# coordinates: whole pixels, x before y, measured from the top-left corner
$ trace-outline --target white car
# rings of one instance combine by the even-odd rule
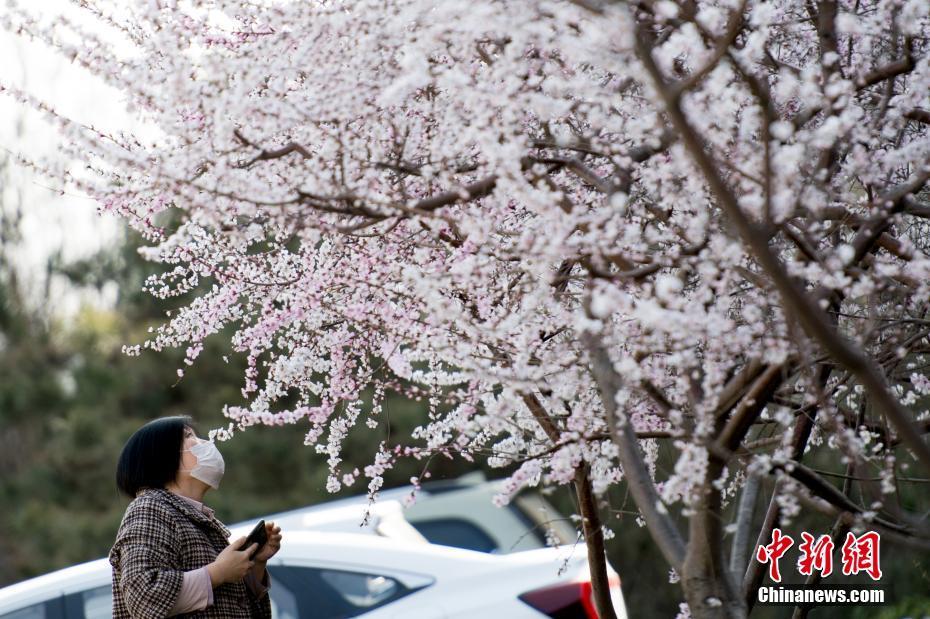
[[[499,555],[377,536],[327,531],[285,531],[285,542],[277,555],[269,562],[273,616],[279,619],[331,619],[362,616],[366,619],[411,618],[484,619],[494,617],[537,619],[546,617],[595,618],[585,546],[581,544]],[[0,589],[0,619],[100,619],[111,616],[111,567],[105,558],[47,574]],[[611,593],[619,618],[625,619],[626,614],[618,576],[611,570]],[[243,534],[244,529],[236,529],[232,536]]]
[[[402,508],[400,502],[410,495],[414,487],[406,486],[379,491],[377,501],[370,507],[370,517],[366,526],[360,526],[369,503],[365,495],[342,498],[315,505],[282,512],[264,517],[289,530],[324,530],[366,533],[456,547],[486,552],[504,554],[547,547],[547,535],[560,545],[573,544],[577,541],[576,528],[537,491],[525,491],[514,497],[508,505],[501,507],[494,506],[492,499],[502,488],[501,481],[488,481],[481,472],[475,472],[456,479],[425,483],[417,493],[415,504]],[[249,529],[257,522],[258,518],[233,525]]]

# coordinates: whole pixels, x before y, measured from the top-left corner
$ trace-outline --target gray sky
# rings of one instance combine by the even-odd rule
[[[44,265],[47,257],[59,250],[65,259],[83,257],[116,240],[119,227],[113,216],[98,216],[94,201],[74,193],[59,195],[60,184],[51,179],[43,178],[13,163],[2,180],[2,208],[12,208],[19,201],[23,212],[22,228],[23,244],[14,250],[14,257],[32,300],[36,301],[44,285]],[[0,83],[20,88],[43,100],[70,117],[105,129],[130,126],[131,122],[121,105],[120,94],[79,68],[67,62],[43,44],[35,43],[0,29]],[[36,113],[25,110],[6,96],[0,98],[0,147],[8,151],[21,152],[31,159],[54,155],[60,138]],[[66,316],[72,315],[85,302],[108,306],[116,292],[110,290],[103,298],[70,289],[61,281],[52,281],[53,313]],[[43,14],[51,15],[59,11],[73,13],[73,8],[60,0],[42,0]]]

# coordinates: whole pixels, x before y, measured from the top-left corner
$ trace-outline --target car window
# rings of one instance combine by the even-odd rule
[[[79,593],[69,595],[67,601],[68,619],[110,619],[112,610],[112,584],[102,586]],[[300,619],[296,598],[286,587],[277,584],[272,576],[271,591],[271,598],[272,616],[276,619]],[[15,613],[11,615],[2,615],[0,619],[52,619],[42,614],[35,615],[29,614],[21,616]]]
[[[272,619],[300,619],[298,603],[297,597],[285,586],[274,577],[273,575],[269,574],[270,580],[270,587],[269,594],[271,603]]]
[[[411,523],[430,543],[490,553],[498,550],[496,542],[483,530],[474,524],[463,519],[449,518],[420,520]]]
[[[43,603],[39,603],[13,612],[0,615],[0,619],[47,619],[49,616],[46,611],[46,605]]]
[[[578,537],[578,532],[570,519],[565,517],[543,496],[534,492],[525,492],[516,497],[510,504],[511,509],[526,524],[528,531],[532,530],[535,538],[539,543],[539,547],[544,547],[548,545],[546,539],[548,532],[557,544],[574,544]]]
[[[416,591],[419,588],[409,588],[389,576],[371,573],[315,568],[269,566],[271,581],[270,593],[273,619],[300,619],[307,616],[316,619],[337,619],[353,617],[387,604]],[[112,587],[108,584],[67,596],[68,619],[105,619],[111,617],[112,603]],[[1,615],[0,619],[57,619],[61,617],[56,604],[39,604]]]
[[[83,611],[83,616],[79,619],[107,619],[111,617],[112,605],[112,585],[109,584],[88,590],[81,593],[81,607]]]
[[[405,586],[396,579],[381,574],[311,567],[282,566],[269,566],[272,582],[270,591],[275,619],[297,619],[310,616],[314,619],[337,619],[354,617],[390,603],[417,590]]]
[[[325,583],[334,589],[340,591],[348,602],[359,608],[374,608],[384,601],[394,597],[400,589],[401,585],[393,579],[382,576],[356,573],[344,571],[320,570],[320,577]]]

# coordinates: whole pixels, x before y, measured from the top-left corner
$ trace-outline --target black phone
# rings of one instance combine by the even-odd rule
[[[250,556],[250,560],[260,551],[267,541],[267,533],[264,520],[260,520],[251,531],[244,543],[240,546],[239,550],[245,550],[254,543],[258,543],[258,546]]]

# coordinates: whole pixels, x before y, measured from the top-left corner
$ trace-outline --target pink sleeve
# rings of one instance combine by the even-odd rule
[[[213,591],[210,576],[206,566],[201,568],[184,572],[182,585],[180,593],[169,615],[179,614],[203,609],[213,603]]]

